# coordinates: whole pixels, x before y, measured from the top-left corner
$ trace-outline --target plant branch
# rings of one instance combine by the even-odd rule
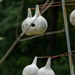
[[[19,35],[15,41],[8,50],[5,54],[0,61],[0,64],[4,61],[13,49],[16,45],[20,39],[27,31],[30,27],[33,22],[37,19],[38,15],[34,20],[27,28],[26,30]],[[43,14],[48,8],[49,7],[46,8],[45,8],[41,14]],[[49,6],[54,2],[52,0],[51,3],[50,2]]]
[[[18,36],[18,28],[19,20],[21,16],[22,8],[23,8],[24,0],[22,0],[21,3],[20,9],[18,15],[17,20],[15,26],[16,24],[16,40]]]
[[[61,33],[65,31],[64,29],[57,31],[49,32],[42,34],[33,36],[23,39],[19,40],[21,41],[25,41],[33,39],[39,37],[47,35],[58,34],[56,33]]]

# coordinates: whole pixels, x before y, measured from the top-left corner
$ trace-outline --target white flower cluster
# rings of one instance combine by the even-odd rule
[[[38,5],[36,5],[35,15],[32,17],[32,14],[30,8],[28,8],[28,15],[27,18],[23,22],[21,27],[23,32],[27,29],[28,26],[30,26],[26,33],[25,33],[26,35],[36,35],[36,34],[43,34],[47,30],[48,25],[47,22],[45,18],[41,16],[40,11],[39,11],[39,6]],[[31,26],[30,25],[31,25]]]
[[[27,66],[23,69],[22,75],[55,75],[54,71],[51,69],[51,58],[48,58],[47,62],[45,66],[39,69],[36,64],[37,64],[37,57],[35,57],[32,64]]]

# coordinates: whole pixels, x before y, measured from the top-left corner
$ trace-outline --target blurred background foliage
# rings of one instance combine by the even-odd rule
[[[17,44],[13,50],[6,59],[0,66],[0,75],[22,75],[22,71],[25,66],[29,64],[31,64],[31,63],[35,56],[44,56],[49,55],[49,56],[53,55],[57,55],[62,53],[67,52],[67,48],[66,41],[65,33],[64,32],[62,33],[52,35],[39,37],[31,40],[19,42]],[[5,0],[0,3],[0,36],[4,38],[0,38],[1,39],[0,42],[0,60],[2,57],[7,51],[12,44],[16,39],[16,34],[15,32],[16,28],[16,24],[17,18],[19,15],[21,2],[22,0]],[[62,8],[61,6],[59,7],[50,8],[41,16],[43,16],[47,19],[48,23],[48,30],[46,31],[52,31],[59,30],[64,28],[63,16],[62,12]],[[52,59],[52,64],[51,66],[54,71],[55,71],[56,75],[70,75],[69,62],[68,57],[63,56],[65,57],[61,57],[54,59]],[[27,16],[27,8],[30,8],[35,7],[36,4],[42,4],[47,0],[24,0],[23,7],[21,13],[21,15],[18,22],[18,33],[19,35],[22,31],[21,30],[21,25],[23,21]],[[70,14],[75,8],[74,6],[66,6],[67,10],[67,15],[69,27],[70,37],[72,51],[73,50],[75,49],[75,27],[70,24],[69,20],[69,16]],[[38,66],[39,68],[45,65],[47,59],[38,59]],[[75,57],[73,57],[74,69],[75,71]],[[34,16],[34,11],[36,10],[32,10]],[[24,35],[22,38],[27,36]],[[58,1],[56,0],[54,0],[56,1]],[[59,1],[61,0],[58,0]]]

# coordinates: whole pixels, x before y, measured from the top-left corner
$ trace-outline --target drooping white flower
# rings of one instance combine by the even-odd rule
[[[3,0],[0,0],[1,3]]]
[[[36,74],[39,69],[36,65],[37,63],[37,57],[35,57],[32,63],[33,64],[31,64],[27,66],[23,69],[22,75],[36,75]]]
[[[73,26],[75,26],[75,10],[73,10],[70,15],[70,21]]]
[[[37,75],[55,75],[54,71],[51,69],[51,58],[48,58],[46,65],[38,70]]]
[[[28,8],[28,14],[27,18],[23,21],[21,28],[23,32],[27,29],[31,22],[32,16],[32,14],[30,8]],[[27,34],[29,32],[27,31],[25,34]]]

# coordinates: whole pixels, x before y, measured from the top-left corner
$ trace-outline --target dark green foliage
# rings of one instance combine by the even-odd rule
[[[51,35],[49,36],[44,36],[37,38],[27,41],[18,42],[14,49],[13,50],[6,59],[0,66],[0,75],[22,75],[22,72],[23,68],[29,64],[31,64],[32,61],[35,56],[39,56],[54,55],[63,54],[61,53],[67,52],[66,37],[64,32],[62,33],[56,34],[55,40],[56,39],[54,47],[48,51],[49,40]],[[17,17],[18,17],[20,10],[21,0],[5,0],[1,3],[0,4],[0,36],[2,36],[5,38],[2,40],[0,40],[0,60],[7,51],[15,40],[16,38],[16,33],[15,33]],[[68,57],[58,57],[60,58],[52,59],[52,69],[55,71],[56,75],[70,75],[70,73]],[[35,7],[35,5],[39,3],[40,4],[44,3],[44,1],[42,0],[24,0],[24,2],[20,18],[18,24],[18,32],[20,35],[21,31],[21,25],[23,21],[27,16],[27,8],[31,7],[29,8]],[[69,16],[72,11],[73,9],[74,11],[74,7],[73,6],[71,7],[72,6],[67,6],[67,15],[69,27],[70,36],[71,40],[71,46],[73,51],[75,48],[75,27],[72,26],[69,21]],[[60,6],[59,9],[57,20],[57,24],[56,24],[57,29],[55,30],[59,30],[64,28],[63,16],[62,12],[62,8]],[[50,25],[52,20],[51,15],[51,10],[53,10],[49,8],[43,15],[47,20],[49,25],[48,31],[50,31]],[[46,60],[44,59],[38,59],[38,66],[41,67],[45,65],[47,58]],[[74,60],[75,58],[73,56],[74,67],[75,70],[75,60]],[[26,37],[25,34],[22,38]],[[34,10],[32,10],[32,11],[34,15]]]

